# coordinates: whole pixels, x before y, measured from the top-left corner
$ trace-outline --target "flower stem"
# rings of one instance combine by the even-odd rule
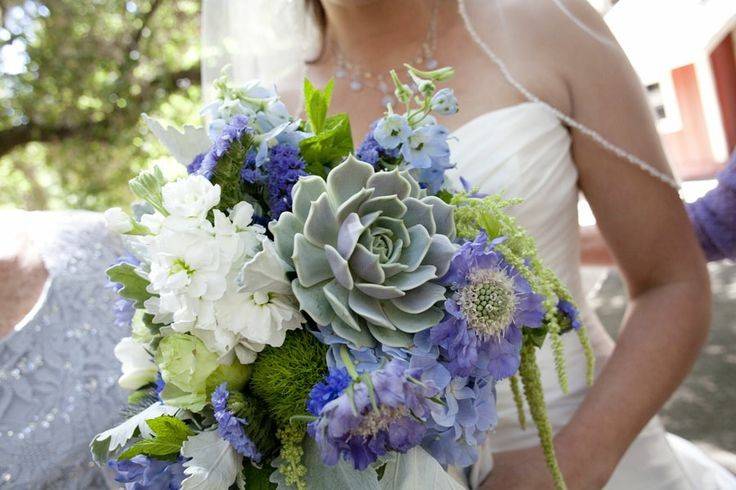
[[[529,407],[532,418],[538,430],[540,441],[548,467],[552,474],[555,490],[563,490],[567,488],[556,458],[553,441],[553,431],[546,410],[540,371],[536,359],[535,346],[530,342],[524,342],[521,353],[521,362],[519,371],[524,389],[524,393]]]
[[[349,354],[347,347],[344,344],[340,346],[340,356],[349,374],[354,381],[359,381],[360,377],[354,364]]]

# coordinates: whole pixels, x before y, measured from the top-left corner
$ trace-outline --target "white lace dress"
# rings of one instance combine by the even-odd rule
[[[116,386],[120,367],[113,355],[113,348],[126,329],[115,326],[113,311],[114,292],[108,287],[104,271],[123,251],[120,241],[107,232],[101,215],[87,212],[62,212],[58,213],[31,213],[30,219],[38,220],[32,228],[49,276],[42,295],[33,309],[14,332],[0,341],[0,489],[90,489],[107,488],[105,473],[91,462],[88,445],[95,434],[119,422],[126,395]]]
[[[613,348],[613,343],[586,302],[580,275],[580,253],[577,205],[578,200],[577,171],[570,153],[570,135],[557,118],[541,103],[529,102],[490,112],[471,121],[454,133],[455,139],[451,141],[453,156],[458,165],[456,172],[485,193],[500,193],[509,198],[521,198],[523,203],[509,210],[536,240],[539,252],[546,265],[553,269],[568,287],[581,310],[597,359],[598,370],[605,363]],[[736,489],[736,479],[688,442],[667,434],[658,419],[654,418],[645,428],[627,451],[606,488],[618,490],[647,489],[699,489]],[[552,353],[548,341],[538,355],[549,416],[555,433],[567,424],[587,392],[585,356],[576,335],[564,335],[564,341],[569,381],[569,394],[564,394],[558,384]],[[490,434],[479,462],[470,475],[471,485],[477,485],[491,469],[491,454],[539,445],[535,428],[521,429],[508,383],[498,384],[498,405],[499,423],[494,433]]]

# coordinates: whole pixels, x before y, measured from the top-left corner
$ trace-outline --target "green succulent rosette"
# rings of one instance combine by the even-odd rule
[[[279,255],[294,268],[297,277],[292,282],[292,289],[302,308],[318,325],[331,327],[334,333],[358,347],[374,346],[377,341],[386,346],[405,347],[411,346],[413,335],[438,323],[444,314],[439,302],[445,299],[445,287],[434,281],[446,273],[456,248],[453,242],[455,237],[454,208],[435,196],[427,196],[408,171],[375,171],[371,165],[350,157],[332,170],[325,180],[317,176],[302,177],[292,190],[293,208],[270,226]]]

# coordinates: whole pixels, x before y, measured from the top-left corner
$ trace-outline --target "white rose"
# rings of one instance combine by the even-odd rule
[[[114,355],[122,364],[122,374],[117,383],[123,388],[129,390],[136,390],[146,385],[155,381],[157,372],[157,367],[143,345],[137,342],[130,337],[126,337],[121,339],[114,349]]]
[[[116,233],[124,234],[129,232],[133,229],[133,225],[129,216],[119,207],[114,207],[104,211],[104,217],[108,228],[112,231]]]
[[[213,185],[206,177],[199,175],[189,175],[189,176],[167,184],[163,186],[162,190],[163,204],[167,211],[173,215],[187,218],[194,217],[203,219],[211,209],[219,203],[221,190],[219,185]]]

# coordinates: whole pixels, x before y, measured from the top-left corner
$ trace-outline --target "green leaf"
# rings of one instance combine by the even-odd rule
[[[302,157],[307,164],[306,169],[309,174],[326,177],[329,169],[349,155],[354,149],[349,119],[347,114],[337,114],[326,119],[324,130],[320,133],[301,141],[299,146]]]
[[[328,109],[331,101],[332,92],[334,85],[334,80],[330,80],[323,90],[317,89],[309,80],[305,78],[304,83],[304,91],[305,109],[308,123],[312,132],[316,134],[322,133],[325,127]]]
[[[246,464],[242,472],[245,480],[247,490],[273,490],[277,488],[277,485],[269,481],[269,479],[272,469],[267,466],[260,468],[258,468],[250,464]]]
[[[526,342],[527,340],[533,344],[536,348],[541,348],[546,338],[547,332],[547,328],[542,327],[540,328],[528,328],[523,328],[524,341]]]
[[[137,455],[142,454],[155,457],[159,459],[171,456],[173,457],[177,456],[185,440],[195,433],[182,421],[172,416],[160,416],[160,417],[146,421],[151,430],[154,435],[153,439],[143,439],[138,441],[125,451],[117,458],[120,460],[129,459]]]
[[[143,308],[143,303],[153,295],[146,290],[150,282],[138,274],[133,265],[125,263],[121,263],[107,269],[106,273],[111,281],[121,284],[122,288],[118,294],[127,299],[134,301],[137,308]]]

